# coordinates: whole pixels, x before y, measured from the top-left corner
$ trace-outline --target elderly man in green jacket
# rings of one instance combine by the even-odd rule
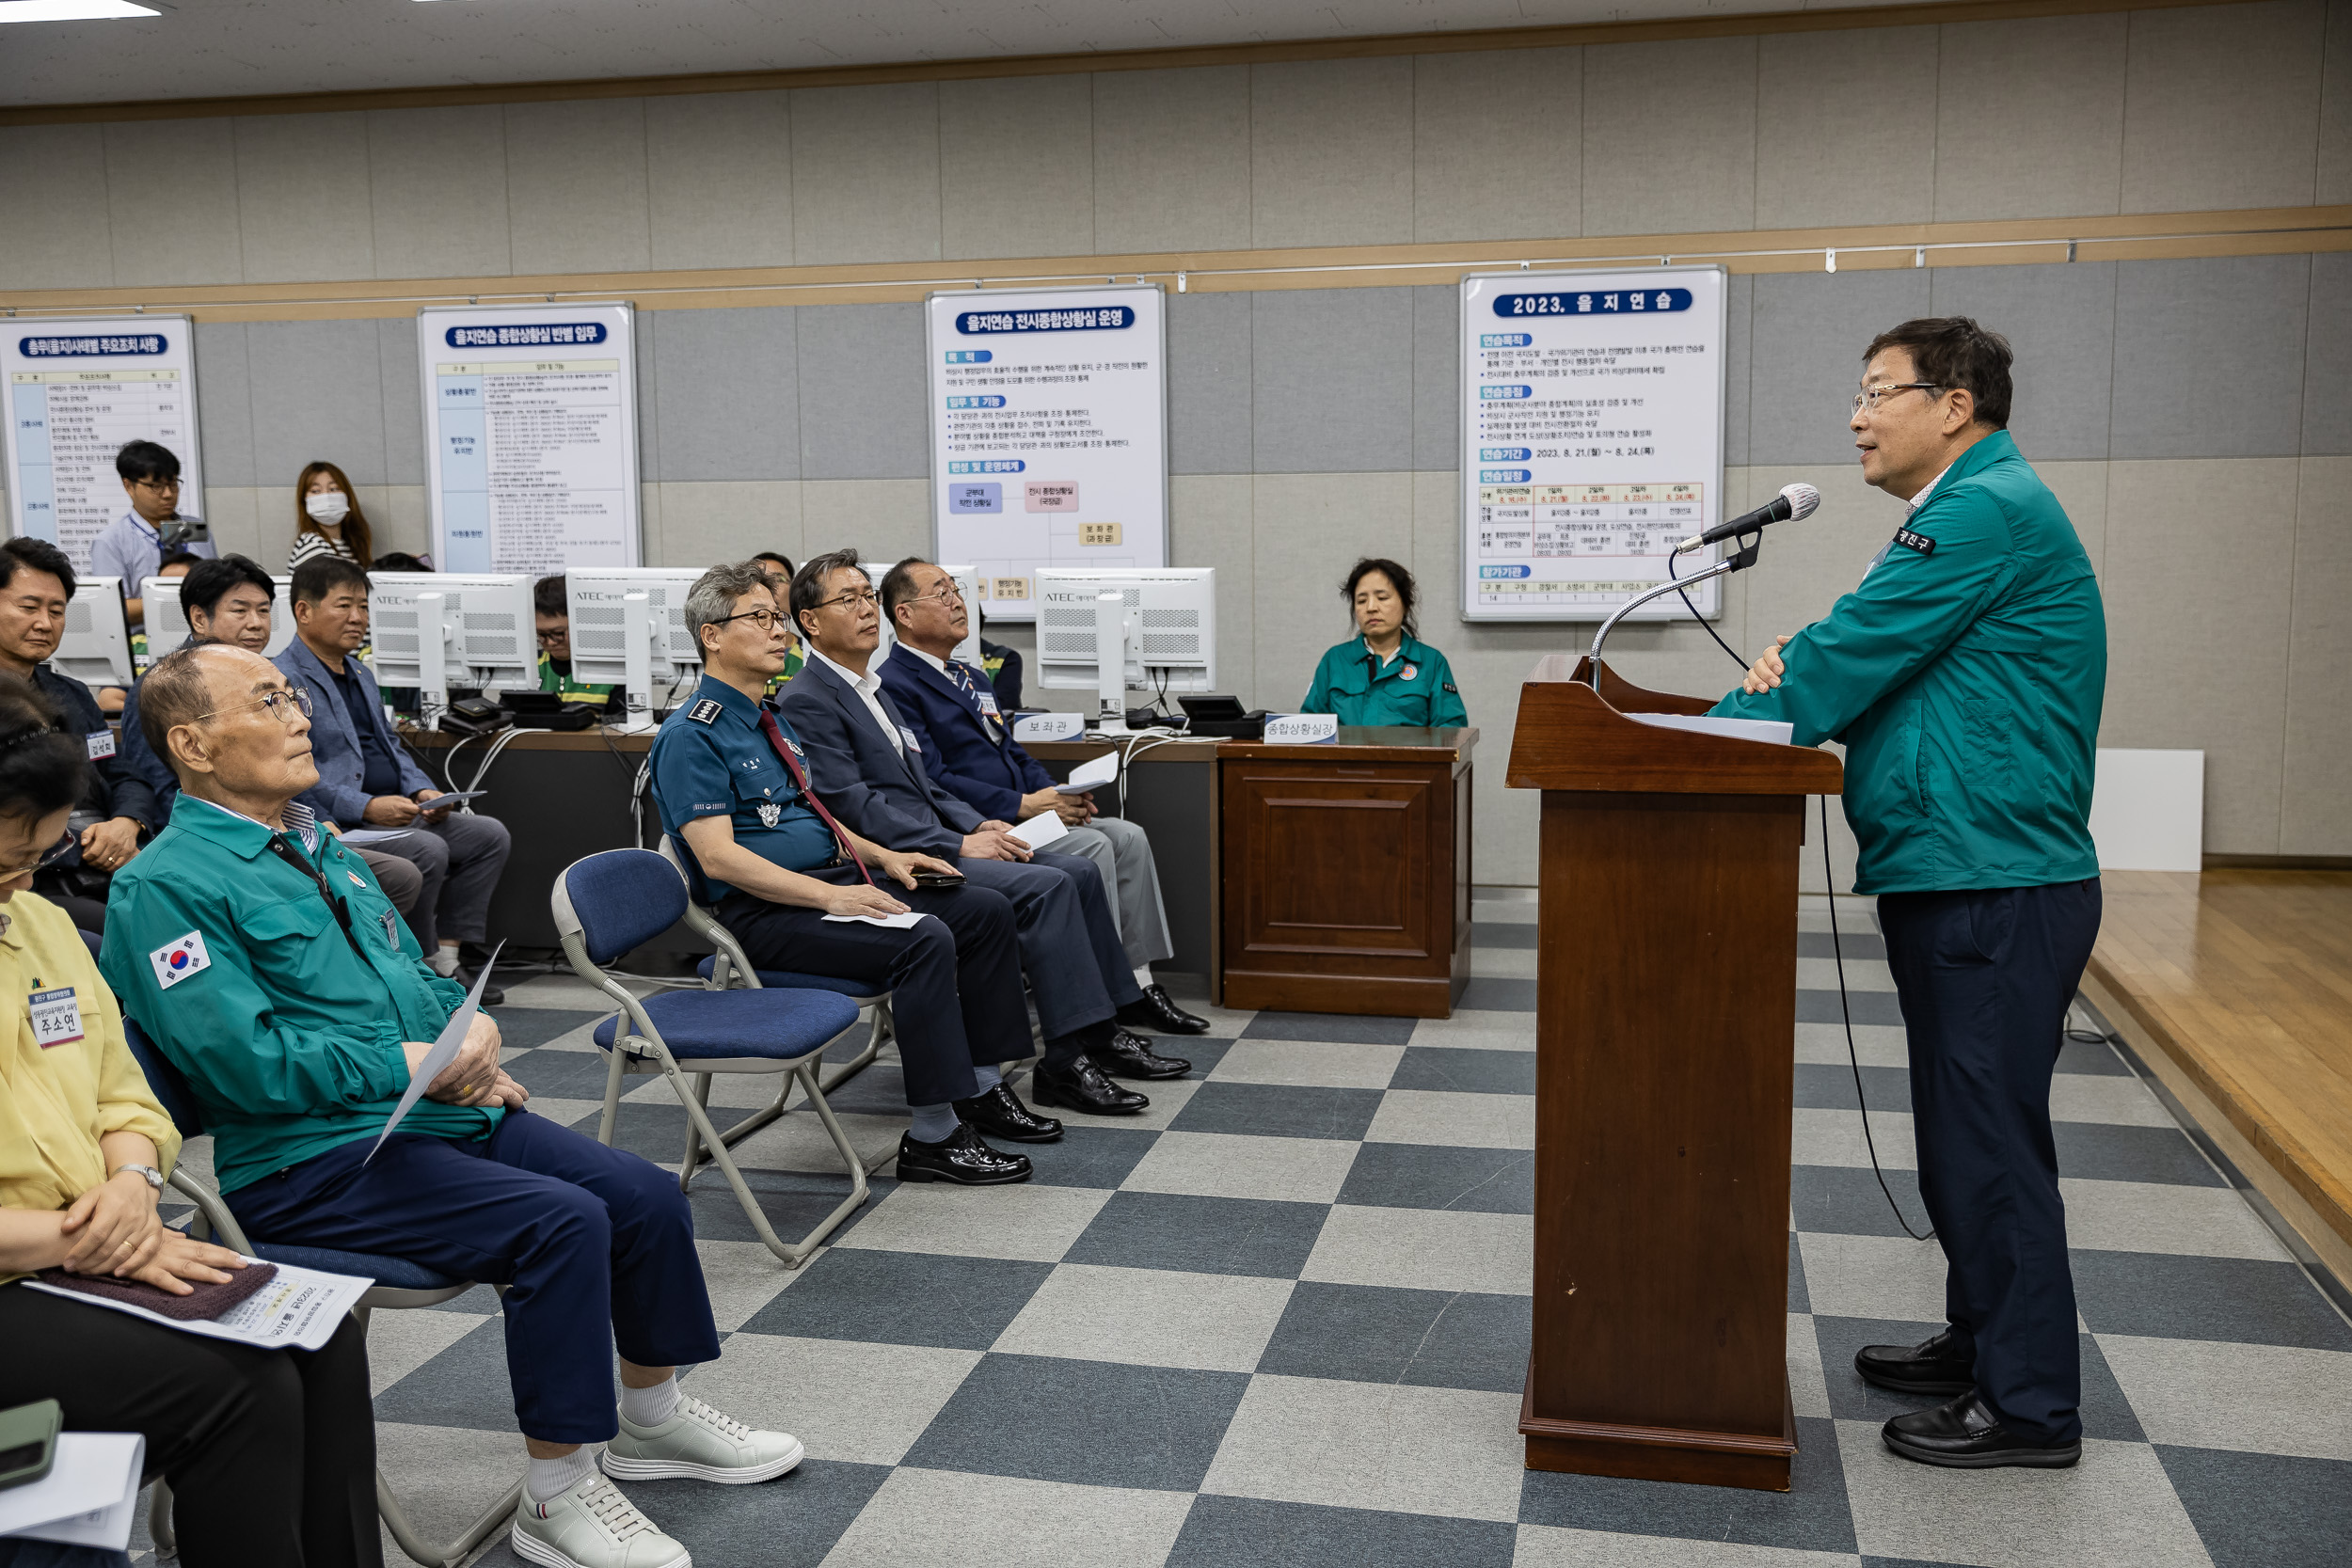
[[[1776,641],[1715,713],[1791,721],[1799,745],[1836,739],[1848,746],[1844,806],[1860,846],[1855,891],[1874,895],[1908,1037],[1920,1190],[1947,1259],[1947,1328],[1918,1346],[1867,1346],[1855,1358],[1862,1377],[1895,1391],[1953,1398],[1885,1423],[1885,1443],[1905,1457],[1950,1466],[2072,1465],[2080,1454],[2078,1340],[2048,1101],[2066,1013],[2098,931],[2102,895],[2088,820],[2106,667],[2105,614],[2091,566],[2064,512],[2008,436],[2011,356],[2005,341],[1964,317],[1908,321],[1871,341],[1851,420],[1866,482],[1909,502],[1908,516],[1825,619]]]

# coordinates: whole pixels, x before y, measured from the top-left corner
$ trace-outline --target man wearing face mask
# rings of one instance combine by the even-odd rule
[[[262,655],[270,639],[276,588],[273,579],[247,557],[232,554],[199,564],[183,579],[180,601],[190,628],[189,646],[221,641]],[[123,707],[119,743],[122,763],[154,791],[159,819],[167,821],[178,791],[178,779],[146,741],[139,717],[139,685],[134,685]],[[405,917],[412,911],[422,891],[422,874],[406,861],[373,849],[353,848],[375,874],[387,895]]]
[[[175,542],[168,547],[209,560],[217,554],[201,519],[182,511],[181,462],[170,450],[151,441],[135,440],[122,447],[117,456],[117,470],[130,502],[130,510],[98,534],[91,546],[89,576],[119,576],[124,584],[126,616],[135,628],[143,626],[143,603],[134,595],[142,580],[156,574],[167,548],[164,531],[169,530]]]

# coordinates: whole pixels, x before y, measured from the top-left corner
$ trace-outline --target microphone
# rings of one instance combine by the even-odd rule
[[[1785,486],[1772,501],[1741,516],[1720,524],[1674,546],[1673,554],[1688,553],[1740,534],[1754,531],[1770,523],[1806,517],[1818,508],[1820,499],[1818,488],[1801,482]]]

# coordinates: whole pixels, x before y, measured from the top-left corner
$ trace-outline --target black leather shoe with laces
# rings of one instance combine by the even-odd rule
[[[1117,1029],[1108,1044],[1089,1048],[1085,1054],[1104,1073],[1114,1077],[1149,1081],[1181,1078],[1190,1070],[1190,1060],[1160,1056],[1152,1049],[1150,1041],[1124,1029]]]
[[[1857,1372],[1868,1383],[1899,1393],[1950,1395],[1967,1392],[1975,1386],[1973,1347],[1963,1350],[1956,1346],[1954,1332],[1948,1328],[1926,1341],[1914,1346],[1868,1345],[1857,1352],[1854,1363]]]
[[[897,1159],[896,1174],[900,1181],[942,1181],[968,1185],[1008,1184],[1029,1180],[1033,1164],[1025,1155],[996,1150],[985,1143],[968,1123],[943,1143],[927,1143],[914,1139],[911,1132],[902,1134]]]
[[[1116,1022],[1129,1028],[1148,1028],[1163,1034],[1199,1035],[1207,1033],[1211,1027],[1210,1021],[1184,1012],[1172,1000],[1163,987],[1155,984],[1144,988],[1141,999],[1120,1007],[1116,1016]]]
[[[1036,1115],[1006,1084],[1001,1084],[977,1097],[952,1102],[960,1117],[986,1135],[1017,1143],[1048,1143],[1061,1138],[1063,1127],[1058,1119]]]
[[[1066,1067],[1058,1069],[1041,1064],[1030,1078],[1030,1100],[1037,1105],[1063,1107],[1105,1116],[1136,1115],[1149,1107],[1149,1098],[1111,1083],[1089,1056],[1081,1054]]]
[[[2059,1468],[2074,1466],[2080,1456],[2080,1441],[2053,1445],[2035,1441],[2007,1430],[1973,1389],[1935,1407],[1891,1418],[1883,1427],[1883,1439],[1891,1451],[1918,1462],[1946,1467],[1982,1468],[2011,1466]]]

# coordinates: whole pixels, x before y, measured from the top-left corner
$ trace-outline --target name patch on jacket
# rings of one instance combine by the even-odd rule
[[[700,699],[690,710],[689,717],[694,721],[708,725],[723,711],[723,705],[715,699]]]
[[[1930,537],[1919,534],[1905,528],[1898,528],[1892,543],[1924,555],[1931,555],[1935,547],[1935,541]]]

